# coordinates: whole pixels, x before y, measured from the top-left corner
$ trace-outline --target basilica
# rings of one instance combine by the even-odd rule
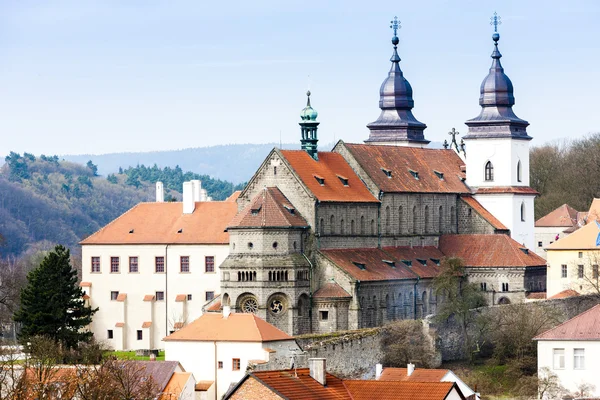
[[[455,139],[443,149],[430,149],[425,134],[426,125],[413,115],[413,90],[401,71],[398,51],[397,22],[393,21],[391,69],[380,87],[379,118],[367,125],[370,136],[361,144],[339,141],[331,151],[317,151],[319,116],[311,104],[311,93],[307,92],[307,104],[300,114],[301,150],[272,150],[237,199],[238,213],[228,225],[229,253],[220,267],[220,295],[206,309],[230,307],[232,312],[252,312],[290,334],[319,333],[378,326],[395,319],[419,318],[435,312],[439,301],[431,284],[447,257],[461,257],[468,272],[468,279],[479,286],[492,304],[524,301],[532,292],[545,292],[546,262],[529,249],[534,248],[533,210],[536,191],[529,187],[529,147],[528,122],[515,116],[513,86],[500,63],[499,34],[493,33],[492,64],[480,87],[480,115],[466,121],[468,132],[459,145]]]

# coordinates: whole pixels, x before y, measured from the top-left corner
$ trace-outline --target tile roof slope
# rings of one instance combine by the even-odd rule
[[[407,268],[403,263],[397,262],[394,268],[382,260],[390,260],[390,255],[382,250],[374,248],[360,249],[334,249],[320,250],[321,255],[322,254],[351,276],[357,280],[364,281],[396,280],[405,279],[413,279],[417,276]],[[364,264],[365,269],[362,269],[354,263]]]
[[[378,146],[346,143],[345,145],[368,175],[383,192],[438,193],[470,193],[470,190],[463,181],[465,174],[461,169],[464,164],[463,160],[452,150],[419,148],[398,146]],[[387,176],[381,169],[383,168],[391,171],[391,177]],[[418,180],[411,174],[410,169],[418,173]],[[443,179],[438,176],[435,171],[443,173]]]
[[[328,282],[320,287],[313,295],[313,298],[353,298],[350,294],[335,282]]]
[[[240,190],[236,190],[238,191],[234,191],[225,201],[231,201],[236,202],[239,197],[242,191]]]
[[[502,230],[508,230],[508,228],[503,224],[494,216],[477,201],[474,197],[470,196],[464,196],[460,198],[468,205],[472,208],[482,217],[492,225],[495,229]]]
[[[378,202],[346,161],[340,154],[331,152],[318,152],[319,161],[314,160],[306,151],[300,150],[281,150],[282,155],[293,169],[306,186],[315,196],[320,202]],[[324,185],[320,185],[314,175],[325,179]],[[340,178],[347,179],[348,187],[341,182]]]
[[[547,296],[547,293],[545,292],[534,292],[532,293],[528,293],[526,296],[527,299],[532,300],[545,300]]]
[[[599,304],[555,327],[542,333],[534,338],[534,340],[600,340],[600,304]]]
[[[449,235],[441,235],[439,243],[439,249],[448,257],[458,257],[463,259],[464,265],[468,267],[517,267],[546,266],[546,261],[532,251],[527,249],[527,254],[521,250],[526,248],[507,235],[501,234],[451,234]]]
[[[221,313],[206,313],[191,323],[179,330],[164,338],[163,341],[215,341],[258,342],[263,342],[285,340],[292,340],[293,338],[284,332],[255,315],[248,313],[232,313],[225,319]]]
[[[197,202],[193,214],[183,214],[183,208],[182,203],[171,202],[155,203],[141,203],[135,206],[87,238],[81,241],[81,245],[94,244],[229,244],[229,235],[224,230],[237,212],[237,203],[232,201],[224,202]],[[132,229],[134,233],[129,233]]]
[[[566,298],[579,296],[580,295],[577,291],[570,289],[566,289],[548,298],[551,299],[561,299]]]
[[[384,368],[380,377],[378,380],[383,381],[403,381],[426,382],[440,382],[443,377],[448,373],[449,369],[438,369],[416,368],[410,376],[407,375],[407,368]]]
[[[596,242],[599,234],[600,234],[600,225],[595,221],[592,222],[576,230],[567,236],[562,238],[546,247],[547,250],[596,250],[600,249],[600,246],[596,246]]]
[[[122,363],[127,364],[131,363],[145,373],[146,376],[151,376],[161,392],[165,389],[171,378],[179,365],[179,361],[149,361],[127,360]]]
[[[299,212],[277,187],[270,187],[262,189],[243,210],[239,212],[229,224],[229,228],[234,227],[308,227],[308,224]]]
[[[539,195],[539,192],[530,187],[524,186],[508,186],[504,187],[483,187],[479,188],[474,192],[477,194],[505,194],[507,193],[522,194]]]
[[[214,381],[209,381],[205,380],[203,381],[198,381],[195,386],[195,390],[198,391],[207,391],[214,383]]]
[[[399,247],[386,247],[382,249],[396,260],[396,264],[402,263],[402,260],[410,260],[411,262],[410,270],[421,278],[432,278],[438,276],[441,271],[440,266],[437,265],[445,256],[439,249],[433,246],[413,247],[397,246]],[[426,265],[422,264],[421,260],[425,261]]]
[[[168,383],[163,391],[163,394],[158,398],[161,400],[172,400],[179,399],[182,392],[191,376],[191,373],[187,372],[175,372],[172,376]]]
[[[578,212],[567,204],[564,204],[539,219],[535,223],[535,227],[571,227],[577,224]]]
[[[322,385],[311,377],[308,368],[303,368],[295,370],[255,371],[250,375],[255,378],[271,389],[276,391],[286,399],[291,400],[317,399],[322,400],[349,400],[351,399],[341,379],[331,374],[326,373],[326,386]]]
[[[383,400],[408,399],[413,400],[445,400],[450,393],[454,388],[460,394],[462,399],[464,397],[454,382],[431,382],[391,381],[345,380],[344,384],[351,395],[353,400],[370,400],[374,399]]]

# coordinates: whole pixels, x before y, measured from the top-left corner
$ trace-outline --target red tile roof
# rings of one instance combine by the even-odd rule
[[[127,294],[125,293],[121,293],[119,294],[118,295],[116,301],[120,302],[124,302],[126,300],[127,296]]]
[[[566,298],[579,296],[580,295],[577,291],[570,289],[566,289],[568,290],[564,290],[548,298],[549,299],[561,299]]]
[[[154,295],[145,295],[143,299],[143,301],[147,302],[149,301],[153,301],[155,297]]]
[[[163,339],[165,341],[216,341],[251,342],[263,342],[285,340],[293,340],[293,338],[284,332],[255,315],[248,313],[232,313],[225,319],[221,313],[206,313],[186,326]]]
[[[282,155],[305,185],[314,195],[320,202],[378,202],[345,160],[340,154],[331,152],[318,152],[318,162],[309,156],[306,151],[280,150]],[[315,176],[325,179],[323,186],[318,182]],[[347,187],[342,182],[340,177],[347,179]]]
[[[238,191],[234,191],[225,201],[230,201],[235,202],[239,197],[241,193],[241,192],[239,189]]]
[[[415,368],[413,372],[409,377],[407,374],[407,368],[384,368],[380,377],[378,380],[383,381],[402,381],[425,382],[440,382],[444,376],[450,371],[446,369],[435,369]]]
[[[220,295],[216,295],[213,299],[212,303],[206,308],[206,311],[212,311],[210,312],[220,311],[222,306],[221,300],[220,299]]]
[[[187,300],[187,295],[185,294],[178,294],[176,297],[175,302],[183,302]]]
[[[508,230],[508,228],[504,225],[494,216],[477,201],[476,199],[469,195],[466,195],[461,197],[462,200],[479,214],[483,218],[492,225],[495,229],[500,230]]]
[[[143,328],[148,328],[152,326],[152,322],[150,321],[145,321],[147,322],[143,322],[142,327]]]
[[[547,293],[545,292],[534,292],[532,293],[528,293],[526,296],[527,299],[534,300],[545,300],[547,296]]]
[[[238,227],[281,227],[285,228],[292,227],[308,227],[308,224],[299,212],[283,194],[278,188],[274,187],[265,188],[258,193],[246,207],[236,215],[229,225],[229,228]]]
[[[320,400],[351,400],[343,381],[330,373],[326,373],[326,386],[322,385],[311,377],[308,368],[302,368],[295,370],[283,370],[254,372],[249,376],[256,379],[264,385],[289,400],[319,399]]]
[[[328,282],[320,287],[313,295],[313,298],[352,298],[352,296],[340,286],[334,282]]]
[[[408,399],[413,400],[445,400],[453,389],[460,393],[460,391],[454,382],[417,382],[407,381],[403,382],[397,381],[387,381],[345,380],[344,384],[351,395],[353,400],[370,400],[374,399],[383,400]]]
[[[519,267],[546,266],[546,261],[532,251],[525,248],[507,235],[501,234],[461,234],[459,235],[441,235],[439,243],[439,249],[448,257],[458,257],[462,259],[466,267]]]
[[[403,263],[392,260],[389,254],[380,249],[369,248],[367,249],[337,249],[319,250],[322,254],[355,279],[363,281],[397,280],[402,279],[415,279],[416,275],[407,268]],[[395,265],[391,266],[383,260],[393,261]],[[365,265],[363,270],[360,265]]]
[[[554,210],[536,221],[535,224],[536,227],[572,227],[577,225],[578,211],[566,204],[563,205]]]
[[[237,203],[232,201],[222,202],[197,202],[193,214],[183,214],[183,208],[182,203],[165,202],[161,203],[140,203],[129,210],[92,235],[80,242],[82,245],[99,244],[229,244],[229,236],[225,229],[237,211]]]
[[[91,287],[92,285],[92,283],[90,282],[82,282],[78,285],[81,287]]]
[[[383,192],[438,193],[469,193],[470,189],[464,184],[465,173],[460,169],[464,163],[454,150],[449,150],[395,146],[378,146],[359,144],[344,144],[364,170]],[[390,178],[383,170],[391,171]],[[411,171],[418,173],[417,180]]]
[[[400,263],[404,264],[401,260],[407,260],[411,261],[410,270],[422,278],[432,278],[438,276],[441,270],[439,265],[438,265],[445,256],[438,248],[431,246],[426,246],[422,247],[387,247],[383,248],[384,251],[392,256],[397,262],[396,264]]]
[[[539,192],[529,187],[525,186],[508,186],[504,187],[488,187],[478,188],[475,192],[475,194],[503,194],[505,193],[522,194],[539,195]]]
[[[170,400],[179,399],[187,383],[191,377],[191,373],[187,372],[174,372],[171,377],[167,385],[164,389],[162,394],[159,398],[159,400]]]
[[[600,304],[599,304],[559,325],[535,337],[534,340],[600,340]]]

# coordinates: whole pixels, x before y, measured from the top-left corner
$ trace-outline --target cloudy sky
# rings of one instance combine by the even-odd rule
[[[502,18],[500,47],[504,68],[515,86],[516,114],[531,123],[529,130],[534,145],[600,131],[598,62],[600,2],[594,1],[413,1],[301,1],[111,0],[15,1],[0,1],[0,156],[10,151],[51,154],[101,153],[186,148],[220,144],[275,142],[294,142],[299,139],[298,116],[305,103],[305,92],[310,82],[314,107],[319,111],[321,141],[328,143],[341,138],[348,142],[360,142],[369,136],[365,125],[378,117],[378,87],[387,74],[391,52],[389,21],[396,15],[401,21],[399,52],[403,71],[414,89],[415,116],[427,125],[426,138],[436,141],[444,140],[452,126],[465,133],[464,121],[478,115],[479,85],[487,73],[493,47],[489,19],[495,10]]]

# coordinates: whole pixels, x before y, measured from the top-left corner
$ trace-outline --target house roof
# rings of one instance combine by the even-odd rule
[[[313,295],[313,298],[353,298],[350,294],[335,282],[328,282],[320,287]]]
[[[345,386],[343,380],[329,373],[326,373],[326,386],[322,385],[311,377],[308,368],[302,368],[294,370],[256,371],[248,376],[256,379],[270,389],[275,391],[286,399],[291,400],[317,399],[322,400],[342,400],[351,399]]]
[[[528,293],[526,296],[527,299],[532,300],[545,300],[547,296],[547,293],[545,292],[531,292],[533,293]]]
[[[361,202],[376,203],[378,201],[371,193],[345,160],[340,154],[331,152],[318,152],[318,161],[314,160],[306,151],[300,150],[280,150],[281,154],[292,168],[305,185],[320,202]],[[318,180],[325,179],[322,185]],[[348,182],[346,186],[343,181]]]
[[[494,216],[486,209],[473,197],[469,195],[466,195],[461,197],[462,200],[479,214],[483,218],[494,228],[498,230],[508,230],[508,228],[503,224]]]
[[[110,244],[229,244],[229,236],[225,229],[237,211],[237,203],[233,201],[225,201],[221,202],[197,202],[193,214],[183,214],[183,207],[181,202],[164,202],[142,203],[135,206],[87,238],[79,243],[83,245]]]
[[[143,372],[145,376],[151,376],[160,391],[163,392],[167,386],[173,375],[176,371],[179,365],[179,361],[149,361],[127,360],[116,360],[123,365],[129,365]]]
[[[466,267],[521,267],[546,266],[546,261],[532,251],[527,249],[507,235],[501,234],[461,234],[457,235],[441,235],[439,243],[439,249],[448,257],[460,257]]]
[[[548,298],[549,299],[560,299],[572,297],[575,297],[580,295],[577,291],[570,289],[566,289]]]
[[[245,342],[263,342],[285,340],[292,340],[293,338],[284,332],[255,315],[250,313],[232,313],[225,319],[221,313],[206,313],[191,323],[179,330],[164,338],[163,341],[222,341]]]
[[[557,241],[549,245],[546,249],[549,250],[600,250],[600,246],[596,245],[597,240],[600,233],[600,225],[595,221],[594,221],[582,227],[565,237],[561,238]]]
[[[535,337],[534,340],[600,340],[600,304],[599,304],[555,327]]]
[[[422,148],[398,146],[378,146],[346,143],[345,145],[363,169],[383,192],[437,193],[470,193],[470,189],[464,184],[465,173],[461,168],[464,164],[461,158],[452,150]],[[418,180],[413,174],[417,172]]]
[[[504,187],[484,187],[478,188],[475,192],[475,194],[517,194],[534,195],[538,195],[540,193],[530,187],[526,186],[506,186]]]
[[[384,400],[402,399],[419,400],[427,400],[446,399],[450,393],[454,388],[463,400],[464,397],[454,382],[425,382],[403,381],[350,380],[344,380],[344,384],[351,395],[353,400],[369,400],[373,399]]]
[[[416,247],[407,247],[387,247],[383,248],[384,251],[396,260],[396,264],[406,265],[403,260],[411,261],[410,270],[421,278],[432,278],[437,276],[441,271],[440,266],[438,265],[445,256],[438,248],[432,246]]]
[[[426,382],[440,382],[444,376],[448,373],[449,369],[437,369],[415,368],[413,372],[409,377],[407,374],[407,368],[384,368],[380,377],[378,380],[383,381],[403,381]]]
[[[234,191],[225,201],[229,201],[236,202],[240,195],[242,191],[240,190],[236,190],[238,191]]]
[[[578,211],[574,209],[567,204],[564,204],[549,213],[536,221],[535,224],[536,227],[572,227],[577,225],[578,215]]]
[[[195,386],[195,390],[198,391],[207,391],[214,383],[214,381],[211,381],[205,380],[203,381],[198,381]]]
[[[258,193],[246,207],[236,215],[229,225],[229,228],[254,227],[276,227],[280,228],[303,227],[308,227],[308,224],[299,212],[277,187],[266,187]]]
[[[188,372],[175,372],[171,377],[166,386],[160,399],[163,400],[172,400],[179,399],[182,392],[190,378],[192,374]]]

